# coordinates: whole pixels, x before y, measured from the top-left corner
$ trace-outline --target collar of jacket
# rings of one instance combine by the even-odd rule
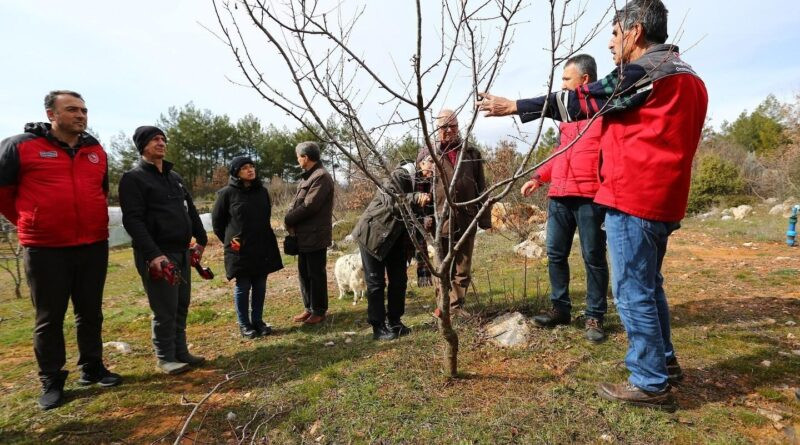
[[[142,158],[139,163],[139,165],[143,170],[160,175],[168,175],[172,169],[174,164],[166,160],[162,160],[162,170],[161,172],[156,168],[154,164],[149,162]]]
[[[258,176],[252,181],[250,187],[245,187],[244,182],[241,178],[229,176],[228,184],[233,187],[243,190],[254,190],[263,187],[261,180]]]
[[[321,162],[317,161],[313,167],[308,170],[303,172],[300,176],[304,180],[308,179],[314,171],[315,171],[321,167]]]
[[[77,149],[84,146],[95,145],[99,145],[99,143],[93,136],[86,132],[82,132],[78,137],[78,141],[75,147],[70,147],[65,143],[57,139],[51,132],[53,126],[49,123],[43,122],[31,122],[24,125],[24,132],[33,134],[37,136],[43,137],[55,144],[66,149]]]

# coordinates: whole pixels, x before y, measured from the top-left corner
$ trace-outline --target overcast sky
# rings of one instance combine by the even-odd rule
[[[138,125],[155,123],[170,106],[181,106],[191,102],[214,113],[229,115],[234,121],[251,112],[264,122],[293,128],[297,125],[258,97],[251,90],[231,84],[226,78],[242,79],[228,49],[200,25],[218,28],[210,0],[114,1],[0,0],[0,53],[2,57],[0,105],[0,138],[20,132],[25,122],[45,120],[42,98],[51,89],[73,89],[83,94],[90,110],[89,124],[105,142],[121,130],[130,135]],[[745,109],[751,110],[771,92],[786,102],[800,92],[800,60],[795,56],[800,38],[800,2],[793,0],[766,0],[745,2],[668,0],[670,40],[678,36],[678,28],[684,24],[677,44],[683,48],[692,47],[682,55],[705,80],[710,95],[709,114],[714,125],[733,119]],[[395,0],[369,0],[353,42],[370,61],[389,76],[395,74],[391,62],[407,67],[413,40],[414,2]],[[531,0],[517,29],[516,42],[492,92],[514,98],[535,96],[544,93],[548,58],[542,24],[546,19],[546,0]],[[491,143],[513,131],[510,121],[503,119],[479,119],[474,132],[481,141]],[[611,30],[608,25],[585,51],[596,57],[601,77],[613,68],[607,46]],[[607,2],[593,0],[584,21],[600,18]],[[442,106],[465,91],[450,91],[436,106]],[[433,53],[439,43],[432,38],[424,53]],[[424,17],[426,23],[438,21],[434,11]],[[283,72],[274,70],[275,79],[281,83]],[[455,71],[454,78],[465,77],[467,73]]]

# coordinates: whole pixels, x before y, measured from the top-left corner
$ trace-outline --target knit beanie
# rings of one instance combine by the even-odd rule
[[[426,157],[430,156],[430,152],[427,146],[422,146],[419,151],[416,160],[416,165],[418,166]]]
[[[249,156],[237,156],[231,161],[230,166],[230,176],[234,177],[238,177],[238,173],[242,167],[248,164],[254,165],[254,163]]]
[[[144,149],[151,140],[158,135],[164,136],[166,140],[166,135],[162,130],[157,127],[153,126],[139,126],[135,131],[132,138],[137,149],[140,154],[142,154]]]

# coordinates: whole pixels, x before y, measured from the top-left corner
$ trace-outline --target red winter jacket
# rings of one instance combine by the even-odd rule
[[[517,101],[518,112],[523,122],[542,117],[551,117],[567,122],[589,118],[599,113],[603,114],[600,162],[600,186],[595,197],[595,202],[641,218],[667,222],[677,222],[685,216],[688,199],[692,159],[699,143],[707,109],[708,97],[704,84],[691,67],[680,59],[677,47],[663,44],[651,47],[640,58],[627,64],[600,80],[580,87],[575,91],[564,91],[541,97]]]
[[[599,117],[587,127],[588,121],[582,121],[560,124],[560,144],[553,151],[558,151],[569,145],[583,132],[583,134],[571,147],[536,170],[532,178],[542,183],[550,183],[548,197],[577,197],[594,198],[599,186],[598,179],[598,163],[602,123]]]
[[[0,213],[17,226],[20,244],[29,247],[65,247],[89,244],[108,239],[107,176],[107,156],[98,141],[87,133],[81,135],[78,145],[71,149],[51,136],[49,123],[27,124],[24,134],[11,137],[0,142]]]

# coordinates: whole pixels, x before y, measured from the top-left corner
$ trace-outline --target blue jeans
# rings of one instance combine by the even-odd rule
[[[234,299],[239,325],[245,327],[255,327],[263,323],[263,309],[266,291],[266,283],[267,277],[265,273],[264,275],[242,276],[237,276],[234,289]]]
[[[607,291],[609,280],[609,271],[606,256],[606,234],[601,228],[605,212],[604,208],[593,203],[591,199],[576,197],[562,197],[549,200],[547,227],[547,242],[548,270],[551,287],[551,301],[554,308],[564,313],[571,312],[571,301],[569,295],[570,270],[568,261],[576,228],[578,229],[587,282],[586,301],[586,316],[602,321],[607,311]]]
[[[668,386],[666,361],[674,356],[674,350],[671,342],[669,312],[666,296],[663,287],[661,269],[669,235],[681,226],[678,222],[668,223],[643,219],[612,209],[607,209],[605,222],[612,268],[612,288],[618,312],[628,337],[628,351],[624,361],[630,373],[629,382],[642,390],[657,392],[664,390]]]

